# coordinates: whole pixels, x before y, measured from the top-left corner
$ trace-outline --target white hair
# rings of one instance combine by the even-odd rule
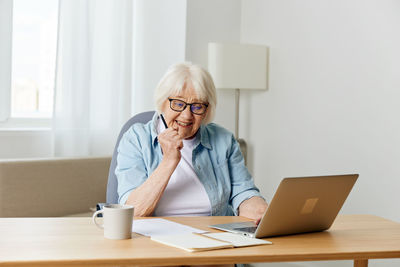
[[[160,81],[155,91],[155,101],[157,112],[161,114],[162,107],[165,101],[172,95],[178,95],[184,88],[185,84],[191,84],[200,100],[208,103],[207,114],[203,121],[205,125],[213,120],[215,113],[217,99],[216,98],[216,91],[214,83],[211,76],[207,70],[198,65],[193,64],[190,62],[183,62],[185,63],[180,63],[170,66]]]

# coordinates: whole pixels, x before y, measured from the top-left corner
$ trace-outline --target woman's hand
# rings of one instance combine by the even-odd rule
[[[181,158],[181,154],[180,150],[182,149],[183,145],[182,139],[179,135],[177,130],[172,128],[168,128],[158,135],[158,140],[161,146],[162,151],[164,156],[163,156],[165,160],[178,164]]]
[[[249,218],[254,220],[257,225],[260,221],[268,206],[268,205],[263,198],[256,196],[242,202],[239,207],[239,216],[241,216]]]

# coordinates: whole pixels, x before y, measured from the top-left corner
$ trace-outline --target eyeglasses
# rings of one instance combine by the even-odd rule
[[[181,100],[177,99],[173,99],[169,98],[168,100],[170,101],[170,108],[175,111],[180,112],[184,111],[188,105],[189,107],[190,105],[190,110],[193,114],[200,115],[204,114],[206,112],[208,105],[209,104],[199,103],[187,103]]]

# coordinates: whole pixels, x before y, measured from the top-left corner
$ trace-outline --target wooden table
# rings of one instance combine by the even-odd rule
[[[400,258],[400,224],[379,217],[368,215],[340,215],[329,231],[315,233],[269,238],[274,244],[251,247],[218,250],[192,253],[155,242],[146,237],[135,234],[128,240],[104,240],[102,231],[93,225],[90,218],[0,218],[0,266],[76,266],[80,265],[89,266],[110,266],[117,265],[121,266],[142,265],[180,265],[241,263],[260,262],[301,261],[336,260],[354,260],[354,266],[368,266],[368,259],[389,258]],[[245,221],[240,217],[174,217],[169,219],[177,222],[212,231],[217,231],[207,228],[209,224]]]

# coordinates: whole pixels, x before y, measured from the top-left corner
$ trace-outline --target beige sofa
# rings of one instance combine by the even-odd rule
[[[102,157],[100,158],[65,158],[43,159],[21,160],[0,160],[0,217],[42,217],[65,216],[90,216],[97,203],[106,201],[106,188],[111,157]]]

